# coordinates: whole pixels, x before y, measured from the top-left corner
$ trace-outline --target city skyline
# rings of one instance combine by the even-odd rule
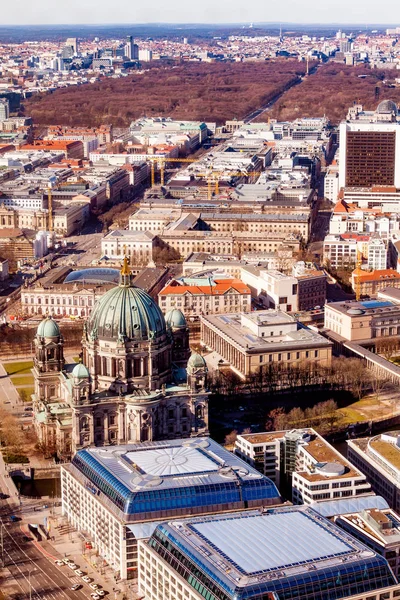
[[[201,6],[187,5],[183,0],[179,0],[167,5],[158,0],[152,3],[151,11],[146,5],[133,7],[129,0],[124,0],[113,6],[103,1],[87,0],[84,5],[76,0],[54,4],[47,0],[40,0],[33,11],[31,4],[26,0],[22,0],[17,4],[9,4],[3,7],[2,25],[13,25],[22,21],[27,25],[66,24],[88,24],[147,23],[161,24],[166,23],[233,24],[285,22],[290,14],[290,23],[307,24],[326,24],[339,23],[356,25],[396,23],[396,16],[400,23],[400,8],[389,7],[385,10],[378,4],[369,0],[362,2],[358,0],[353,1],[349,13],[349,4],[344,0],[338,0],[331,9],[325,5],[318,5],[307,0],[300,5],[296,0],[289,0],[283,5],[276,0],[272,0],[267,9],[259,0],[250,7],[244,6],[236,0],[229,4],[229,12],[226,1],[214,2],[210,0],[204,0]],[[156,13],[157,20],[152,19]]]

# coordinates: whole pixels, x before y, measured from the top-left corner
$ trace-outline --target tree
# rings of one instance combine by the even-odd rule
[[[279,407],[274,409],[270,412],[268,416],[269,420],[266,425],[266,430],[280,431],[286,429],[287,417],[285,410],[281,407]]]
[[[377,340],[375,348],[376,348],[376,353],[385,356],[386,360],[390,361],[394,355],[395,355],[399,348],[399,341],[395,338],[385,338]]]
[[[224,445],[232,447],[235,443],[237,438],[238,432],[237,430],[232,430],[230,433],[225,436]]]

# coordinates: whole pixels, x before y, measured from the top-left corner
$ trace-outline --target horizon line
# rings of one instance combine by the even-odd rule
[[[141,26],[153,26],[174,25],[181,26],[185,25],[210,26],[242,26],[250,23],[253,27],[258,26],[275,25],[279,27],[280,25],[287,26],[324,26],[328,27],[345,26],[349,26],[353,27],[358,26],[366,27],[370,28],[375,27],[395,27],[394,23],[381,23],[361,22],[331,22],[309,21],[284,22],[282,21],[254,21],[248,20],[246,21],[219,22],[181,21],[183,22],[170,21],[125,23],[119,22],[104,22],[78,23],[22,23],[4,23],[0,24],[0,29],[3,27],[29,27],[33,26],[42,27],[81,26],[79,27],[104,26],[118,26],[122,27]]]

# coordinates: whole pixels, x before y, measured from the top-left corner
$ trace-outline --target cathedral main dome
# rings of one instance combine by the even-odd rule
[[[164,317],[156,302],[143,290],[132,285],[130,279],[130,272],[125,264],[121,272],[120,284],[106,293],[97,302],[90,316],[87,327],[88,334],[94,339],[125,339],[137,341],[156,339],[166,334],[166,325]]]

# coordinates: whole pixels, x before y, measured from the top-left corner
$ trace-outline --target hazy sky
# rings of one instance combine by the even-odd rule
[[[248,2],[240,0],[79,0],[1,0],[1,24],[16,24],[123,23],[192,22],[199,23],[258,22],[341,23],[390,23],[400,26],[400,5],[397,0],[385,0],[381,3],[374,0],[327,0],[323,2],[316,0],[255,0]]]

